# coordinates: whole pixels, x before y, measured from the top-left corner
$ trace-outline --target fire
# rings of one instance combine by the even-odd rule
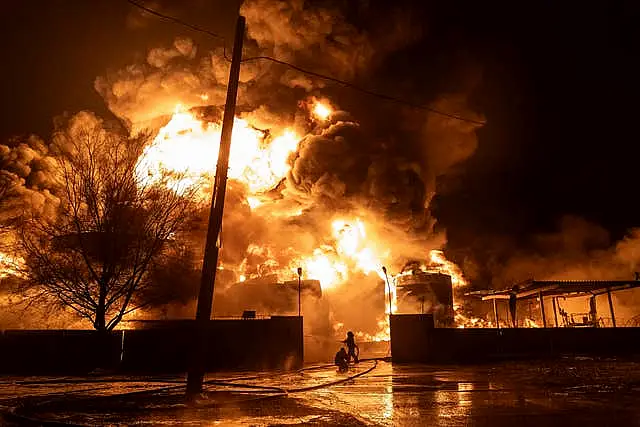
[[[199,183],[204,178],[208,178],[215,173],[221,135],[221,125],[217,123],[203,122],[187,111],[182,111],[179,105],[170,121],[160,130],[152,143],[145,150],[139,162],[139,178],[144,182],[155,182],[168,173],[180,174],[169,185],[176,190]],[[283,178],[290,168],[288,161],[289,155],[296,150],[300,138],[291,130],[287,129],[272,139],[266,139],[264,133],[254,128],[244,119],[235,118],[229,164],[229,177],[245,183],[252,194],[260,193],[271,189]]]
[[[373,342],[390,341],[390,326],[387,315],[383,319],[379,319],[377,323],[378,327],[378,332],[375,334],[369,334],[359,331],[355,332],[356,338],[362,341],[369,342]]]
[[[420,264],[419,271],[431,273],[439,273],[447,275],[451,277],[453,288],[466,286],[469,284],[464,277],[462,272],[458,266],[452,262],[446,259],[443,252],[440,250],[431,250],[429,253],[429,262]],[[405,271],[394,276],[394,280],[400,277],[414,274],[414,271]]]
[[[455,318],[455,323],[456,327],[460,329],[469,328],[491,328],[496,326],[492,322],[482,318],[474,317],[469,317],[462,314],[458,307],[454,304]]]
[[[299,263],[292,263],[302,265],[303,271],[306,277],[320,281],[321,286],[323,290],[329,289],[333,288],[346,281],[348,277],[349,270],[346,264],[333,254],[321,248],[316,248],[312,256],[303,258]]]
[[[333,112],[330,106],[326,103],[318,101],[316,101],[313,108],[313,112],[314,116],[320,120],[324,121],[328,119],[331,115]]]
[[[282,263],[282,254],[268,244],[257,242],[250,244],[247,250],[248,257],[235,269],[240,282],[275,273],[279,280],[291,280],[297,278],[297,268],[302,268],[304,278],[319,280],[323,291],[333,291],[348,283],[354,274],[376,275],[384,288],[385,300],[385,312],[378,317],[378,332],[372,335],[359,331],[360,338],[370,341],[389,340],[389,313],[397,312],[396,283],[397,276],[387,278],[384,267],[393,261],[390,251],[377,233],[373,223],[368,223],[367,216],[337,216],[327,223],[321,224],[326,230],[325,237],[311,253],[287,252],[288,261]],[[221,124],[201,120],[191,112],[177,106],[175,112],[167,124],[161,128],[153,141],[145,150],[139,161],[139,176],[142,182],[157,182],[169,173],[167,185],[177,191],[185,187],[211,181],[216,166],[221,136]],[[248,190],[246,201],[250,208],[258,214],[276,218],[296,216],[302,213],[299,206],[285,205],[275,209],[267,192],[277,186],[291,169],[291,157],[297,150],[301,137],[291,129],[283,128],[266,132],[253,127],[249,120],[236,117],[234,121],[229,167],[229,178],[245,183]],[[459,268],[445,258],[441,251],[432,250],[420,270],[451,275],[453,287],[465,286],[466,282]],[[315,120],[327,121],[333,113],[331,103],[314,99],[304,104]],[[259,266],[249,266],[249,256],[263,260]]]
[[[528,318],[525,318],[524,323],[525,323],[525,327],[532,328],[540,328],[541,326],[536,322],[532,319]]]
[[[248,198],[247,196],[247,202],[252,210],[257,208],[262,205],[262,201],[258,198],[253,196],[249,196]]]
[[[302,266],[305,276],[310,279],[319,280],[323,290],[336,288],[348,281],[351,272],[361,272],[367,275],[375,272],[380,278],[385,279],[382,270],[382,260],[388,256],[388,251],[384,253],[379,251],[371,239],[367,239],[366,226],[363,220],[359,218],[347,219],[340,218],[332,221],[331,226],[333,242],[315,249],[312,255],[308,257],[301,257],[293,261],[290,269],[295,269],[296,265]]]
[[[453,287],[460,287],[467,286],[468,284],[459,267],[452,262],[446,259],[443,252],[439,250],[430,250],[430,263],[429,270],[449,275],[451,278]]]

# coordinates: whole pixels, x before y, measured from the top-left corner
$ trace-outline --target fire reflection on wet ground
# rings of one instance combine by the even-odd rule
[[[519,425],[571,426],[605,425],[640,426],[640,362],[584,359],[567,359],[562,361],[518,362],[466,367],[399,366],[380,361],[375,369],[366,375],[340,384],[288,395],[249,394],[247,390],[213,388],[208,407],[193,408],[182,404],[180,389],[171,389],[144,399],[131,395],[126,399],[130,405],[127,409],[115,400],[92,407],[91,402],[104,396],[170,386],[143,380],[124,382],[112,377],[103,383],[88,383],[59,382],[20,384],[18,378],[6,378],[0,387],[0,396],[5,407],[31,401],[39,402],[31,415],[92,425],[141,423],[173,425],[187,423],[195,425],[411,425],[454,426],[485,425],[495,427]],[[275,387],[288,389],[320,385],[344,378],[332,368],[326,368],[286,374],[258,374],[258,377],[217,374],[210,379],[234,379],[245,384]],[[372,362],[365,362],[349,373],[361,372],[372,366]]]

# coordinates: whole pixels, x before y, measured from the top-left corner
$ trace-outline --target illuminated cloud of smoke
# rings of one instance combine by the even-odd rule
[[[302,137],[297,151],[292,155],[290,172],[273,190],[259,195],[262,205],[255,208],[249,207],[247,187],[236,180],[229,183],[222,235],[222,288],[238,280],[238,274],[227,274],[242,266],[248,272],[262,276],[283,269],[295,258],[311,254],[318,248],[328,251],[335,250],[330,233],[332,220],[337,216],[362,219],[368,224],[370,234],[389,250],[389,269],[396,272],[407,259],[426,258],[429,250],[440,247],[446,242],[444,233],[434,231],[435,219],[429,214],[429,203],[434,194],[436,179],[473,154],[477,144],[476,126],[422,111],[415,113],[409,137],[397,137],[362,125],[364,117],[356,117],[344,111],[336,111],[325,121],[314,120],[304,103],[310,95],[319,95],[326,82],[269,62],[253,61],[242,64],[237,113],[255,128],[274,134],[290,127]],[[283,2],[248,0],[241,6],[248,23],[246,54],[268,54],[337,77],[350,79],[370,72],[369,68],[387,53],[409,41],[415,34],[398,24],[398,32],[388,31],[384,37],[359,30],[347,23],[337,10],[305,5],[299,0]],[[94,85],[113,113],[135,129],[163,126],[179,104],[186,110],[192,107],[223,106],[229,65],[222,57],[222,49],[204,53],[190,38],[178,37],[172,45],[155,47],[147,53],[145,61],[98,77]],[[351,278],[341,299],[334,299],[335,315],[355,324],[357,315],[349,315],[351,302],[360,301],[373,307],[380,295],[379,276],[360,273]],[[203,206],[201,215],[193,222],[188,240],[194,254],[193,269],[199,268],[208,217],[208,206]],[[463,96],[439,97],[431,106],[465,116],[470,115]],[[407,117],[399,111],[388,117],[376,117],[380,112],[372,113],[367,122],[402,123]],[[99,119],[86,112],[74,119],[79,125],[89,122],[101,127]],[[399,14],[396,23],[407,18]]]
[[[0,219],[3,223],[21,218],[26,218],[33,215],[40,215],[53,216],[60,200],[53,194],[57,181],[55,160],[51,155],[48,147],[42,140],[35,136],[25,138],[13,138],[5,144],[0,144],[0,174],[8,186],[7,191],[4,195],[0,212]]]

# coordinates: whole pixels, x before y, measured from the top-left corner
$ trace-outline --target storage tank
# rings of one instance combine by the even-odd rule
[[[436,326],[441,327],[450,327],[454,325],[453,294],[451,276],[437,272],[430,272],[412,270],[404,272],[396,278],[397,313],[402,314],[433,314]]]

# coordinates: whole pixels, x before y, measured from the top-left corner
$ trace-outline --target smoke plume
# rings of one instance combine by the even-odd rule
[[[305,279],[326,259],[339,266],[331,279],[341,284],[329,293],[328,314],[334,325],[345,324],[373,335],[384,312],[384,285],[380,277],[380,265],[366,267],[383,261],[391,272],[398,272],[409,259],[427,259],[429,250],[442,247],[446,240],[444,232],[436,230],[429,208],[439,178],[472,155],[477,145],[476,131],[479,126],[424,110],[410,111],[355,92],[336,91],[325,81],[268,61],[256,60],[242,63],[237,114],[248,123],[247,130],[263,134],[263,142],[271,144],[287,132],[294,132],[300,139],[286,160],[287,170],[272,189],[257,192],[239,178],[229,181],[221,240],[222,246],[216,310],[238,314],[241,304],[258,306],[268,295],[256,295],[237,305],[226,291],[239,281],[295,279],[294,267],[305,264]],[[391,14],[384,30],[372,31],[348,22],[339,9],[296,0],[282,1],[246,0],[240,12],[248,19],[244,56],[267,55],[341,79],[368,82],[385,56],[412,42],[418,35],[413,25],[401,25],[410,18],[399,12]],[[220,47],[206,53],[187,37],[178,37],[172,45],[155,47],[148,52],[144,62],[107,72],[95,80],[95,89],[104,99],[109,109],[133,130],[164,127],[177,109],[195,114],[204,122],[217,121],[225,98],[229,66]],[[49,190],[50,172],[46,145],[41,141],[31,140],[13,147],[0,146],[2,158],[15,159],[2,170],[15,175],[28,200],[43,213],[57,201]],[[208,218],[209,185],[205,185],[201,212],[191,225],[186,251],[193,254],[192,271],[199,269]],[[464,94],[444,94],[424,102],[434,108],[478,120],[479,116],[468,108]],[[331,107],[332,113],[326,118],[313,117],[313,105],[320,100]],[[351,234],[366,242],[348,248],[339,240]],[[192,305],[182,300],[173,314],[191,315]],[[340,100],[361,106],[355,114],[340,110]],[[366,311],[382,316],[361,316]],[[210,173],[203,182],[212,182]],[[365,6],[358,12],[367,15]],[[280,277],[285,270],[289,277]]]

